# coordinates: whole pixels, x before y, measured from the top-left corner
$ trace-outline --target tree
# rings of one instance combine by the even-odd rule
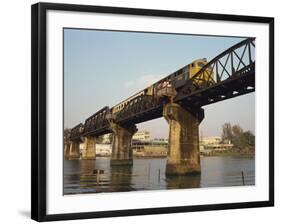
[[[238,125],[234,125],[232,128],[232,133],[233,139],[232,137],[232,142],[235,148],[240,149],[244,147],[243,143],[241,139],[241,138],[243,134],[243,129]]]
[[[65,141],[66,140],[68,140],[70,136],[71,129],[67,128],[65,128],[63,133]]]
[[[109,142],[112,143],[113,137],[112,133],[110,133],[109,136]]]
[[[103,143],[103,135],[99,136],[96,138],[96,143],[100,144]]]
[[[230,123],[225,123],[222,127],[222,142],[230,141],[233,144],[234,148],[239,150],[242,149],[255,146],[255,136],[249,131],[244,132],[242,128],[238,125],[237,124],[232,126],[231,125]]]
[[[241,135],[242,132],[243,134],[243,129],[238,125],[234,125],[232,128],[232,133],[233,137],[237,137]]]
[[[255,145],[255,136],[249,131],[245,131],[247,132],[243,132],[241,136],[241,141],[244,147],[251,147]]]
[[[224,142],[228,141],[232,142],[233,138],[231,124],[229,123],[225,123],[222,127],[222,142]]]

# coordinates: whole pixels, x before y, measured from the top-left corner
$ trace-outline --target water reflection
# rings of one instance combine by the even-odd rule
[[[95,178],[93,178],[93,171],[95,167],[95,165],[93,161],[89,160],[85,160],[84,162],[80,161],[79,166],[80,164],[80,188],[85,190],[88,189],[96,188]]]
[[[241,174],[242,170],[245,178],[245,185],[255,185],[255,158],[215,157],[201,157],[201,175],[173,176],[166,177],[165,172],[166,162],[166,158],[148,159],[134,159],[133,166],[110,166],[110,158],[105,158],[99,157],[95,160],[64,160],[64,194],[80,194],[87,193],[132,191],[147,190],[173,189],[227,186],[239,186],[243,185]],[[97,174],[96,170],[100,170],[100,174]]]
[[[201,179],[201,175],[199,174],[190,174],[192,175],[180,176],[172,176],[166,177],[167,187],[167,189],[175,189],[192,188],[199,188],[200,186]]]
[[[111,187],[112,191],[131,191],[135,189],[131,187],[132,174],[132,170],[133,170],[132,166],[111,166]]]

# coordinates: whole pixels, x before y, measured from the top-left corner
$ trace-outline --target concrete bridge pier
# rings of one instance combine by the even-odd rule
[[[65,142],[64,140],[64,158],[67,159],[68,159],[70,151],[70,141],[66,140]]]
[[[172,102],[165,105],[163,111],[163,115],[166,120],[169,124],[169,141],[167,162],[166,169],[166,175],[183,175],[197,173],[201,172],[200,164],[199,141],[199,123],[203,120],[204,116],[204,109],[199,109],[190,112],[178,104]]]
[[[91,136],[87,136],[89,137],[85,137],[84,142],[84,146],[82,152],[82,159],[85,160],[91,160],[96,159],[96,138]]]
[[[66,158],[70,160],[72,160],[79,159],[80,157],[80,153],[79,148],[80,142],[78,141],[70,141],[69,150],[67,150],[68,152],[69,153],[65,155]]]
[[[113,133],[112,146],[112,150],[111,165],[132,165],[133,163],[133,155],[131,145],[132,137],[137,130],[136,126],[134,125],[125,126],[121,126],[115,123],[111,122],[110,121],[110,126]]]

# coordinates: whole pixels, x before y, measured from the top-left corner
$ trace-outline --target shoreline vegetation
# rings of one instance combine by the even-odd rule
[[[227,150],[223,151],[212,151],[207,153],[203,152],[200,153],[201,156],[210,157],[214,156],[215,157],[221,156],[222,157],[228,157],[226,156],[233,157],[255,157],[255,149],[254,147],[252,148],[246,148],[242,150],[236,149]]]
[[[249,148],[246,148],[242,150],[236,149],[227,150],[221,151],[216,151],[204,152],[200,152],[200,156],[205,157],[243,157],[247,158],[251,157],[255,157],[255,148],[253,147]],[[137,154],[133,155],[133,158],[136,159],[145,159],[162,158],[166,158],[167,156],[166,154],[158,155],[160,154],[155,154],[149,153],[151,154]],[[97,157],[110,157],[110,155],[97,155]]]
[[[222,134],[219,142],[210,142],[206,144],[203,142],[202,146],[203,150],[200,150],[200,156],[219,156],[224,157],[228,156],[235,157],[255,157],[255,135],[249,130],[245,131],[237,124],[233,125],[230,123],[224,123],[222,127]]]

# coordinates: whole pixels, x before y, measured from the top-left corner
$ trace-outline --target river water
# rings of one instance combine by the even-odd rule
[[[110,167],[110,158],[106,157],[99,157],[95,160],[64,160],[64,194],[78,194],[87,193],[110,192],[118,192],[146,190],[174,189],[187,188],[234,186],[243,186],[242,171],[244,176],[244,185],[255,185],[255,162],[254,158],[232,157],[201,157],[201,175],[194,175],[174,177],[165,177],[166,158],[140,159],[134,159],[133,166],[129,167],[124,167],[120,166]],[[98,176],[92,172],[96,169],[103,170],[103,173]]]

